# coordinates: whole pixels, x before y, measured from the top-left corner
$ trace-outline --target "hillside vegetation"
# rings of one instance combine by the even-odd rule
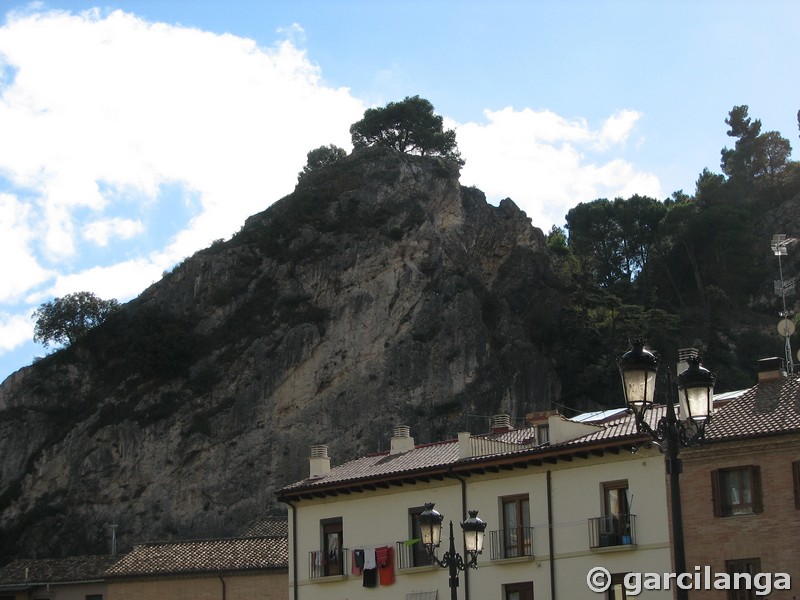
[[[722,391],[752,385],[757,358],[783,354],[783,341],[775,331],[780,304],[772,289],[778,266],[769,244],[773,233],[800,234],[800,167],[778,157],[782,138],[761,133],[743,110],[733,110],[728,120],[737,145],[722,154],[723,175],[702,171],[693,196],[678,192],[666,201],[648,198],[600,199],[577,205],[567,216],[567,232],[555,228],[545,236],[509,198],[490,206],[480,190],[459,185],[460,158],[447,131],[434,152],[410,154],[388,144],[366,145],[347,156],[330,146],[301,175],[294,192],[248,220],[237,234],[195,254],[70,345],[9,377],[0,387],[0,562],[14,556],[51,556],[108,552],[110,522],[117,520],[120,550],[146,540],[234,535],[255,518],[282,511],[272,492],[307,475],[308,446],[326,442],[335,463],[387,448],[393,425],[409,425],[418,444],[450,437],[463,430],[486,432],[490,415],[507,412],[518,425],[528,412],[556,408],[566,412],[621,405],[616,361],[632,336],[643,336],[669,360],[681,346],[699,346]],[[783,267],[788,277],[797,271],[800,252],[790,248]]]

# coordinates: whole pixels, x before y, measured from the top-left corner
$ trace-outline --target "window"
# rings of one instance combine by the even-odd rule
[[[712,488],[714,516],[723,517],[759,513],[763,511],[761,492],[760,470],[759,466],[744,466],[735,468],[721,469],[712,471]]]
[[[343,556],[343,535],[342,518],[327,520],[322,522],[322,548],[324,560],[324,576],[342,575],[344,573]]]
[[[794,485],[794,489],[795,507],[800,510],[800,461],[796,461],[792,463],[792,468]]]
[[[607,591],[607,600],[627,600],[627,595],[624,580],[627,573],[615,573],[611,575],[609,588]]]
[[[603,497],[603,518],[600,525],[600,546],[611,546],[626,543],[624,538],[631,539],[631,520],[629,512],[628,489],[628,480],[613,481],[602,483]]]
[[[419,519],[419,515],[425,510],[425,507],[416,507],[409,510],[411,540],[420,540],[412,545],[410,551],[410,565],[415,567],[420,566],[430,565],[431,561],[427,550],[423,545],[421,539],[422,538]]]
[[[532,538],[530,524],[530,518],[529,499],[527,494],[523,495],[505,497],[501,498],[502,512],[502,540],[503,550],[502,557],[509,558],[532,555]]]
[[[740,588],[738,589],[729,589],[728,596],[729,600],[757,600],[756,589],[752,585],[748,584],[761,569],[760,558],[749,558],[726,561],[726,570],[731,578],[731,588]]]
[[[504,588],[504,600],[533,600],[533,582],[523,582],[521,583],[507,584],[503,586]]]

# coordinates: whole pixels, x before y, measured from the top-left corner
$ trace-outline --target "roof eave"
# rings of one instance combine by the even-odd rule
[[[647,434],[634,433],[605,440],[592,440],[549,447],[543,452],[541,447],[525,451],[496,455],[472,457],[457,460],[448,464],[391,474],[384,474],[333,482],[327,484],[298,486],[276,492],[279,501],[283,502],[326,497],[365,491],[373,491],[379,487],[387,489],[393,485],[401,487],[404,483],[415,484],[419,481],[432,478],[440,480],[455,474],[467,474],[495,466],[499,468],[512,468],[516,464],[551,463],[555,464],[560,460],[571,460],[576,456],[602,451],[618,451],[622,448],[629,448],[652,440]]]

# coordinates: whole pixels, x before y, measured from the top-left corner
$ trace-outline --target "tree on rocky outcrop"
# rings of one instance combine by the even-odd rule
[[[434,114],[434,106],[427,100],[418,96],[406,97],[402,102],[391,102],[382,108],[367,109],[362,120],[353,124],[350,129],[353,144],[356,149],[377,145],[390,147],[404,153],[426,156],[440,156],[463,165],[456,143],[456,135],[454,130],[444,130],[442,116]]]
[[[347,156],[347,151],[333,144],[326,146],[321,146],[308,152],[307,157],[307,162],[303,169],[298,175],[298,181],[306,175],[323,167],[333,164]]]
[[[89,292],[84,291],[67,295],[42,304],[31,316],[36,319],[33,340],[47,347],[50,343],[70,345],[90,330],[103,322],[111,314],[119,309],[119,303],[116,299],[104,300]]]
[[[730,126],[728,135],[737,139],[734,149],[724,148],[721,152],[721,168],[733,183],[746,189],[758,178],[763,177],[771,183],[775,183],[775,177],[785,169],[791,152],[791,144],[776,131],[761,133],[761,120],[752,120],[748,115],[749,106],[734,106],[725,122]]]

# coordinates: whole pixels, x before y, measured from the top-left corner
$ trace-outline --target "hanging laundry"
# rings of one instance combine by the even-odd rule
[[[375,547],[369,548],[364,548],[364,569],[374,569],[377,567],[376,558]]]
[[[376,561],[378,565],[378,572],[380,585],[390,585],[394,583],[393,556],[393,549],[390,545],[386,547],[376,548]]]
[[[370,588],[377,587],[377,579],[378,581],[377,572],[377,568],[369,569],[364,568],[363,573],[363,587]]]
[[[352,574],[357,576],[362,574],[363,569],[364,565],[365,554],[363,549],[353,549],[353,555]]]
[[[375,549],[374,547],[372,548],[365,548],[364,553],[363,582],[363,587],[371,588],[377,586],[377,569]]]

